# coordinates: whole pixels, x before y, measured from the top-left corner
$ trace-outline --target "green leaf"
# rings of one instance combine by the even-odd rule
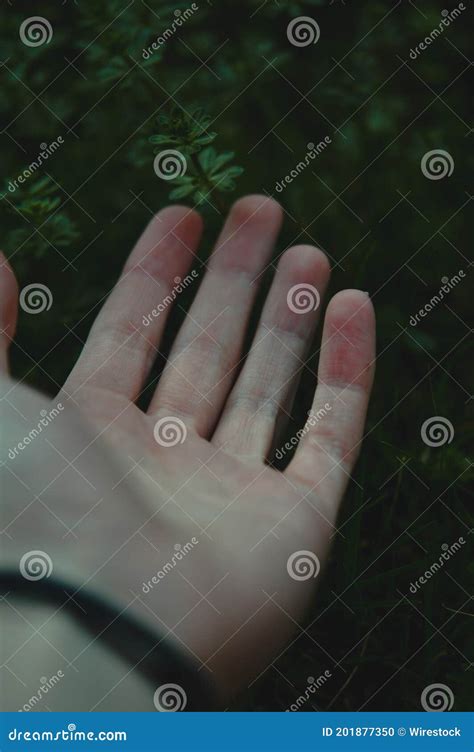
[[[190,195],[194,190],[194,185],[192,182],[188,184],[180,186],[174,189],[169,195],[170,199],[174,200],[183,198]]]

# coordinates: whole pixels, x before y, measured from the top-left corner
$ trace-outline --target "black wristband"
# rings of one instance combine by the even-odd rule
[[[208,711],[217,710],[217,698],[209,672],[205,667],[199,669],[190,658],[165,639],[158,636],[149,628],[96,595],[71,586],[56,579],[44,578],[40,580],[30,581],[14,570],[0,572],[0,591],[3,596],[13,595],[37,602],[48,602],[64,610],[92,634],[103,641],[150,681],[154,689],[163,688],[163,694],[159,709],[165,711],[181,710],[188,711]],[[167,692],[166,685],[175,685],[181,692]]]

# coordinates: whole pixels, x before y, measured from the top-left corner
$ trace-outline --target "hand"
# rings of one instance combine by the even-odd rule
[[[294,246],[282,255],[247,357],[241,362],[244,336],[262,273],[268,267],[281,222],[281,209],[273,200],[251,195],[235,203],[207,265],[207,270],[146,412],[135,405],[160,346],[176,277],[184,279],[196,257],[202,222],[196,213],[178,205],[163,210],[152,220],[130,256],[121,277],[95,321],[82,353],[57,399],[65,408],[34,442],[12,460],[2,454],[28,491],[7,472],[10,484],[3,516],[8,527],[7,558],[17,563],[22,551],[47,551],[57,572],[108,595],[178,642],[212,670],[223,693],[231,694],[264,669],[288,640],[313,595],[320,564],[324,565],[340,502],[359,450],[374,370],[374,311],[366,293],[348,289],[333,296],[326,311],[314,404],[294,457],[282,473],[267,464],[275,447],[277,423],[287,413],[314,334],[320,308],[302,313],[291,289],[298,284],[323,296],[330,274],[326,255],[311,246]],[[6,351],[15,327],[17,291],[12,272],[3,263],[0,276],[0,361],[4,370],[3,392],[8,396],[7,419],[23,437],[46,399],[12,382],[6,374]],[[303,569],[305,557],[314,571]]]

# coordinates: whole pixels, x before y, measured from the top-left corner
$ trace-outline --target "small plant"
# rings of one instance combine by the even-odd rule
[[[156,146],[155,154],[167,149],[177,150],[185,159],[187,164],[186,173],[175,178],[173,182],[174,187],[170,194],[170,199],[174,200],[191,196],[198,203],[219,201],[218,197],[211,197],[216,191],[225,192],[233,190],[235,186],[235,179],[242,174],[243,168],[231,164],[235,153],[230,151],[220,153],[211,145],[218,135],[210,129],[212,119],[200,108],[188,112],[176,109],[169,114],[161,114],[156,120],[159,133],[150,137],[150,142]]]
[[[74,223],[65,211],[60,209],[62,198],[59,194],[58,187],[50,177],[45,176],[16,189],[14,193],[5,192],[2,204],[6,213],[16,215],[16,228],[10,231],[8,238],[9,243],[14,249],[19,250],[23,247],[28,247],[30,252],[37,258],[41,258],[50,247],[63,248],[70,246],[79,235]]]

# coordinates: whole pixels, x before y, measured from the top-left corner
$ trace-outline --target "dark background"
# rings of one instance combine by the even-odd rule
[[[428,0],[389,2],[343,0],[304,2],[201,0],[198,11],[145,63],[141,53],[191,3],[126,0],[26,2],[4,0],[0,12],[0,141],[3,196],[0,202],[2,243],[22,286],[37,281],[49,286],[55,300],[51,309],[37,316],[21,313],[14,374],[53,395],[76,359],[99,304],[111,288],[135,239],[154,212],[168,203],[170,191],[180,187],[158,179],[152,168],[156,150],[178,147],[188,156],[190,193],[181,200],[202,210],[207,228],[201,256],[205,260],[226,211],[235,198],[247,192],[275,194],[285,209],[285,226],[275,257],[291,243],[314,243],[326,251],[333,264],[331,291],[357,286],[370,292],[378,317],[377,375],[363,452],[345,500],[331,561],[306,629],[236,704],[239,709],[284,710],[304,692],[310,675],[333,674],[301,710],[419,710],[422,690],[433,682],[447,684],[454,694],[454,710],[467,710],[472,692],[473,579],[472,546],[472,466],[468,457],[473,428],[469,342],[470,267],[467,225],[470,206],[467,167],[472,147],[468,107],[470,6],[414,61],[409,52],[439,24],[442,10],[457,7]],[[18,29],[25,18],[40,14],[48,19],[55,33],[50,43],[32,49],[21,42]],[[312,16],[321,28],[318,44],[297,48],[287,41],[287,24],[298,15]],[[62,136],[64,144],[18,191],[9,192],[6,187],[39,155],[40,144]],[[451,177],[428,180],[419,168],[424,153],[434,149],[447,150],[455,164]],[[419,435],[423,422],[434,415],[449,419],[455,432],[451,443],[429,448]],[[274,186],[306,156],[308,142],[317,143],[329,135],[332,143],[279,195]],[[414,596],[408,588],[460,535],[468,542]],[[463,269],[466,276],[415,328],[408,321],[440,290],[442,276],[451,277]],[[289,434],[300,427],[315,381],[307,368]],[[168,348],[195,290],[194,285],[181,296],[165,340]]]

